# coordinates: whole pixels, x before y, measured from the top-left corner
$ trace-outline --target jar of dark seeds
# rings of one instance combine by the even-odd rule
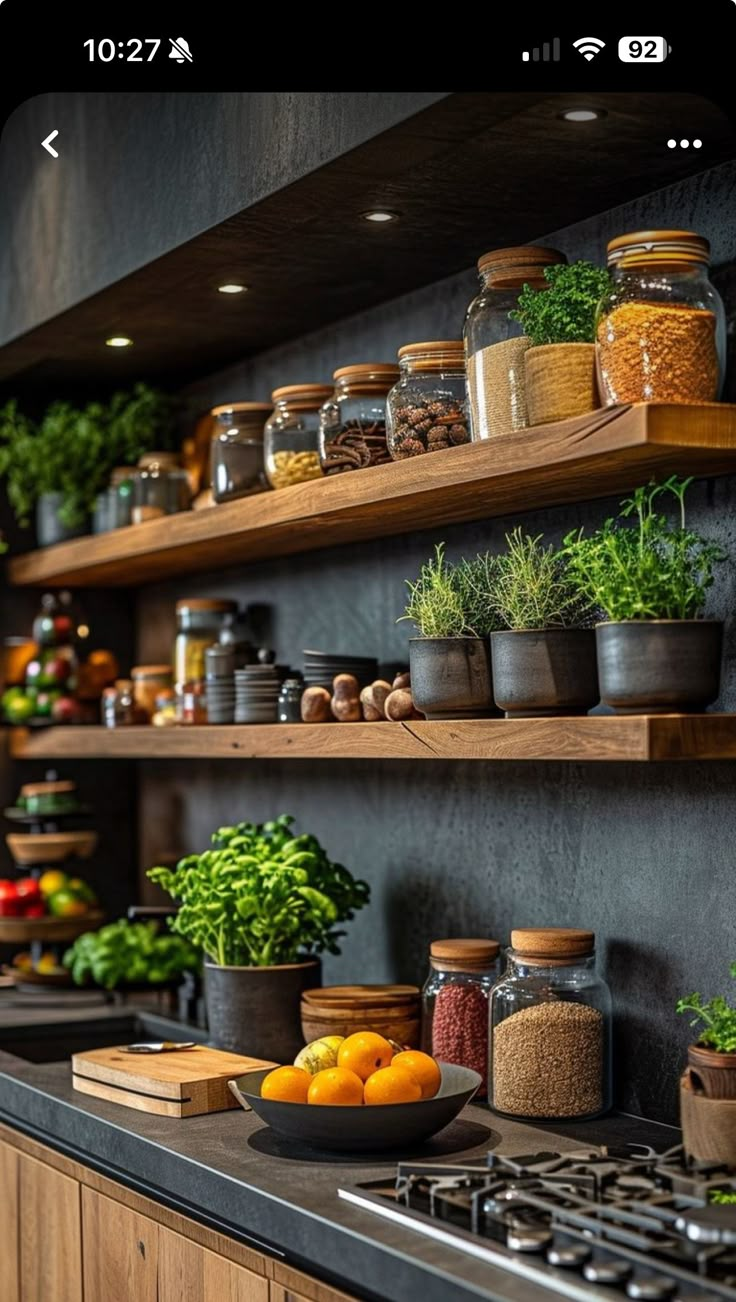
[[[595,971],[594,934],[589,931],[565,928],[514,929],[507,955],[508,969],[490,993],[490,1046],[489,1103],[497,1112],[514,1118],[553,1121],[594,1118],[611,1108],[611,999],[608,987]]]
[[[335,392],[323,405],[320,414],[319,447],[321,465],[324,474],[330,476],[391,461],[386,442],[386,402],[388,392],[399,378],[399,367],[392,363],[363,363],[340,368],[334,372]]]
[[[405,345],[398,352],[400,378],[388,394],[387,411],[387,439],[390,455],[395,461],[466,444],[470,439],[466,402],[465,370],[462,340],[417,343]]]
[[[441,1061],[470,1068],[481,1074],[481,1090],[486,1090],[488,1059],[488,1002],[490,991],[497,976],[497,962],[500,946],[496,940],[481,938],[453,938],[432,941],[430,948],[430,971],[422,993],[422,1048]]]

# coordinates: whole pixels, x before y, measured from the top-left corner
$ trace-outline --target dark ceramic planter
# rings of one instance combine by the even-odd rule
[[[205,996],[209,1031],[213,1043],[220,1048],[280,1063],[291,1063],[304,1044],[300,1022],[301,995],[304,990],[321,984],[321,964],[319,959],[311,958],[299,963],[268,967],[219,966],[209,961],[205,962]]]
[[[596,660],[596,642],[594,629],[542,629],[538,630],[506,630],[491,633],[493,691],[496,704],[510,718],[534,717],[585,713],[599,702]]]
[[[618,713],[662,713],[702,710],[719,696],[723,625],[718,621],[692,620],[651,620],[601,624],[595,629],[601,701]]]
[[[410,639],[410,669],[412,694],[415,707],[426,715],[428,719],[456,719],[488,716],[494,714],[489,647],[483,639],[471,637]]]
[[[688,1045],[688,1069],[690,1082],[694,1091],[712,1099],[723,1099],[736,1100],[736,1053],[724,1053],[699,1044]]]
[[[44,493],[38,499],[36,505],[36,528],[37,540],[39,547],[51,546],[61,542],[87,534],[89,530],[87,522],[73,527],[66,526],[60,521],[58,513],[63,501],[63,495],[59,493]]]

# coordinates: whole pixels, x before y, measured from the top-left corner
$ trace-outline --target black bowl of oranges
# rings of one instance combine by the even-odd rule
[[[445,1128],[473,1098],[481,1082],[479,1074],[467,1068],[441,1063],[419,1050],[402,1050],[377,1033],[367,1030],[346,1037],[330,1037],[311,1043],[298,1056],[294,1065],[251,1072],[229,1082],[231,1091],[246,1110],[252,1110],[278,1134],[312,1147],[343,1152],[377,1151],[409,1146],[427,1139]]]

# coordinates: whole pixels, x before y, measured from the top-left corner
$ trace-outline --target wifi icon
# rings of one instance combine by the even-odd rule
[[[595,37],[583,37],[573,42],[573,47],[580,52],[587,61],[591,61],[605,46],[605,42]]]

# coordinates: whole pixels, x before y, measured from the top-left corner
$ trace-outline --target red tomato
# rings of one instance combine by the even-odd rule
[[[4,879],[0,879],[0,917],[5,916],[20,916],[22,912],[22,901],[18,896],[16,884],[10,880]]]
[[[15,883],[17,896],[30,903],[34,902],[39,899],[41,894],[39,882],[36,878],[30,877],[25,877],[18,879]]]

